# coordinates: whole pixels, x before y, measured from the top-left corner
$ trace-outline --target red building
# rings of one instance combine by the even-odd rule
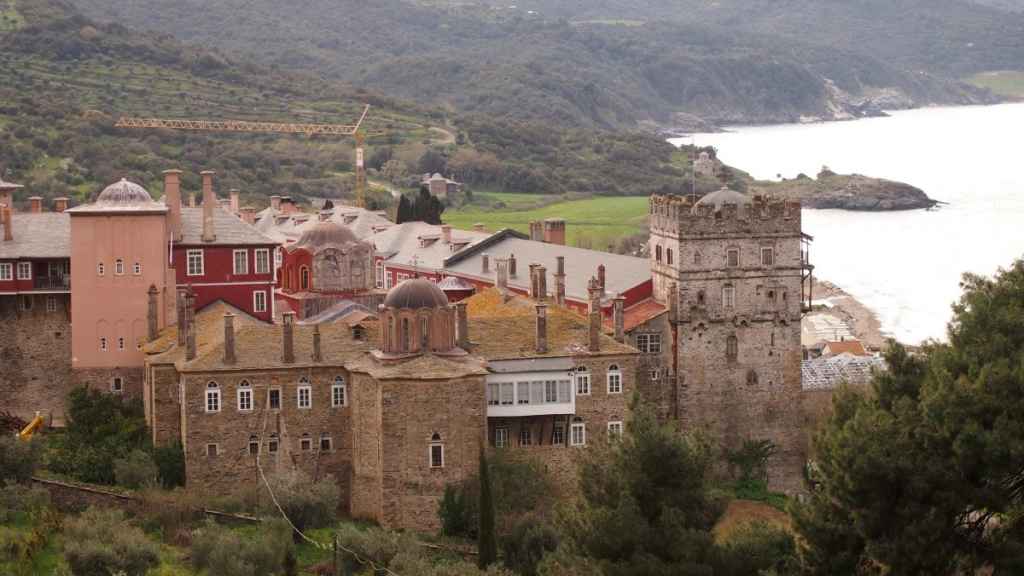
[[[23,310],[30,310],[36,305],[44,305],[48,311],[65,310],[70,289],[70,248],[68,215],[62,212],[66,206],[66,199],[56,199],[56,206],[61,212],[41,212],[41,198],[34,197],[30,199],[32,210],[28,213],[13,214],[7,203],[0,202],[0,222],[3,228],[3,236],[0,242],[0,296],[14,296],[19,298],[18,307]]]

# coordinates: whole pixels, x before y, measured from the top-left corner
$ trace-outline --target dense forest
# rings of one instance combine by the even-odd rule
[[[511,7],[507,3],[386,0],[312,0],[296,4],[260,0],[180,1],[138,0],[127,4],[113,0],[75,0],[89,15],[174,34],[181,39],[252,56],[285,69],[305,69],[422,102],[514,121],[530,119],[561,125],[633,129],[640,123],[671,127],[687,124],[675,115],[692,115],[714,122],[778,122],[863,114],[881,96],[886,107],[983,101],[984,95],[943,75],[1013,65],[1023,61],[1019,18],[975,6],[978,17],[962,18],[960,0],[912,1],[900,10],[878,0],[851,2],[798,0],[712,3],[627,0],[570,1],[534,0]],[[998,50],[983,50],[982,43],[998,40]],[[964,50],[968,38],[979,43],[976,49]],[[982,56],[960,63],[965,54]],[[921,65],[928,58],[943,66]]]

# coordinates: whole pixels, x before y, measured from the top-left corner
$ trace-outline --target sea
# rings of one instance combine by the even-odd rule
[[[945,340],[953,303],[961,297],[960,279],[965,272],[988,275],[1024,256],[1024,102],[991,106],[937,107],[891,112],[889,116],[851,121],[787,125],[731,127],[725,132],[673,139],[674,144],[714,145],[721,160],[761,179],[793,178],[801,173],[814,176],[825,166],[838,173],[854,173],[906,182],[924,190],[932,198],[946,203],[937,209],[890,212],[864,212],[804,209],[803,230],[814,237],[810,253],[816,276],[835,283],[876,313],[885,332],[903,343],[916,344],[929,339]]]

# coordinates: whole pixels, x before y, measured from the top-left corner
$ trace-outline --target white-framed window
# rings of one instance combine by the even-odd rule
[[[212,443],[208,443],[207,446],[206,453],[207,457],[216,457],[219,452],[219,448],[218,444]]]
[[[267,296],[266,291],[258,290],[253,292],[253,306],[254,312],[260,313],[262,312],[266,312],[267,308]]]
[[[268,441],[268,453],[277,453],[279,445],[279,439],[277,433],[272,433]]]
[[[274,259],[276,268],[280,268],[283,262],[283,250],[280,246],[274,249]]]
[[[237,392],[237,405],[238,411],[247,412],[253,410],[253,392],[251,384],[244,379],[239,385]]]
[[[530,398],[530,383],[525,381],[516,383],[517,390],[516,395],[516,403],[520,405],[527,405],[531,403]]]
[[[435,432],[432,436],[428,451],[428,460],[430,468],[444,468],[444,446],[440,435]]]
[[[97,275],[101,277],[105,275],[105,266],[103,262],[99,262],[97,265]]]
[[[115,275],[124,275],[125,271],[124,264],[124,260],[119,258],[115,260]]]
[[[56,296],[48,295],[46,301],[46,311],[49,313],[53,313],[57,311],[57,301]]]
[[[722,287],[722,304],[724,308],[735,308],[735,287],[731,285],[727,285]]]
[[[142,272],[142,267],[141,263],[137,262],[136,261],[133,265],[133,275],[139,276]]]
[[[585,424],[582,419],[577,417],[574,420],[571,425],[570,438],[570,446],[584,446],[586,443],[586,429]]]
[[[17,267],[17,280],[30,280],[32,277],[32,266],[31,262],[18,262]]]
[[[250,456],[255,456],[259,454],[260,443],[258,437],[255,435],[251,435],[249,439],[248,446],[248,452]]]
[[[308,380],[304,377],[299,381],[299,385],[297,389],[297,407],[301,409],[307,409],[311,408],[311,387]]]
[[[585,395],[591,395],[591,376],[585,367],[580,367],[577,371],[575,378],[576,382],[576,396]]]
[[[389,273],[382,263],[381,264],[384,275],[384,288],[389,289],[393,287],[392,274]]]
[[[552,435],[552,445],[565,445],[565,435],[566,431],[565,428],[566,424],[565,417],[556,417],[555,420]]]
[[[108,350],[108,343],[106,337],[100,337],[99,342],[100,351],[104,352]]]
[[[0,281],[8,281],[12,280],[13,266],[11,263],[0,263]]]
[[[332,440],[330,435],[326,433],[321,433],[319,441],[319,450],[328,452],[332,450]]]
[[[739,252],[739,248],[731,248],[726,251],[727,261],[727,267],[734,268],[740,266]]]
[[[125,349],[125,338],[123,337],[118,337],[118,341],[117,342],[119,351],[124,351]]]
[[[607,374],[607,386],[609,394],[617,394],[622,393],[622,373],[617,365],[614,364],[609,366]]]
[[[500,404],[500,385],[496,382],[489,382],[486,386],[486,392],[487,404],[491,406],[496,406]]]
[[[268,391],[268,396],[269,408],[272,410],[279,410],[281,407],[281,389],[275,388]]]
[[[774,265],[774,251],[773,247],[762,247],[760,251],[761,255],[761,265],[766,267],[770,267]]]
[[[520,435],[519,442],[520,446],[528,446],[532,445],[532,436],[531,429],[527,426],[523,425],[520,429]]]
[[[661,354],[662,335],[657,333],[648,333],[646,334],[638,334],[636,337],[636,344],[641,353],[656,354]]]
[[[233,273],[236,275],[243,275],[248,274],[248,250],[242,249],[233,250]]]
[[[617,438],[622,436],[623,430],[623,423],[620,421],[609,421],[608,424],[608,433],[610,438]]]
[[[116,376],[111,379],[111,391],[115,393],[119,393],[123,392],[124,388],[124,381],[123,377]]]
[[[375,265],[375,286],[379,289],[384,288],[384,265],[383,261],[377,261]]]
[[[347,392],[345,380],[342,376],[337,376],[334,380],[331,390],[332,407],[343,407],[347,405]]]
[[[220,411],[221,402],[220,389],[219,385],[215,382],[210,381],[207,386],[206,393],[205,411],[208,413],[215,413]]]
[[[271,271],[269,249],[256,249],[254,253],[255,257],[255,274],[269,274]]]
[[[508,405],[509,406],[514,404],[515,383],[509,382],[504,382],[500,384],[500,404],[504,406]]]
[[[499,448],[503,448],[507,447],[508,443],[508,429],[505,427],[495,427],[495,447]]]
[[[186,251],[187,259],[187,267],[186,274],[189,276],[202,276],[204,273],[204,253],[202,249],[190,249]]]
[[[310,451],[312,448],[312,439],[308,433],[304,433],[300,441],[300,451]]]

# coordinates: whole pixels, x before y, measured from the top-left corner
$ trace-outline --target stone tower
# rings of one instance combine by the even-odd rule
[[[806,442],[800,414],[801,378],[800,324],[805,263],[799,203],[753,198],[724,187],[694,203],[683,197],[653,196],[650,203],[651,255],[655,297],[663,303],[676,296],[676,411],[682,428],[706,430],[724,449],[735,449],[746,440],[772,440],[779,450],[769,463],[769,482],[772,488],[789,492],[800,489]]]

